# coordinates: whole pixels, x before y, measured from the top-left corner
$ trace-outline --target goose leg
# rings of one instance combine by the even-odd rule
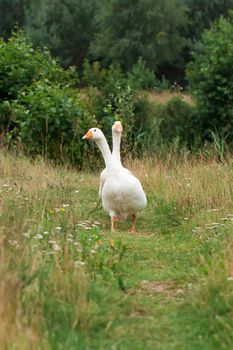
[[[115,229],[115,222],[119,221],[118,220],[118,217],[116,216],[112,216],[111,219],[111,231],[113,234],[116,230]]]
[[[132,234],[136,234],[136,215],[132,215],[132,226],[130,230],[130,231]]]

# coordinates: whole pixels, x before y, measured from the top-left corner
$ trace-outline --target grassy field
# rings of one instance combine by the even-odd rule
[[[89,349],[134,350],[145,349],[182,350],[233,349],[233,204],[232,200],[233,186],[233,159],[221,164],[214,160],[183,160],[179,162],[172,159],[163,162],[158,159],[149,159],[142,161],[128,161],[127,165],[142,181],[148,197],[148,206],[139,218],[137,235],[128,234],[129,222],[119,222],[117,234],[110,234],[110,219],[98,205],[98,176],[80,172],[63,167],[54,167],[40,160],[35,161],[0,153],[0,344],[0,349]]]

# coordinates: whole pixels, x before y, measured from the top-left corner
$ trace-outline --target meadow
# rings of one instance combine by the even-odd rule
[[[83,172],[64,166],[55,166],[41,159],[34,160],[0,151],[0,349],[86,349],[137,350],[141,349],[182,350],[192,350],[233,349],[233,201],[233,160],[230,156],[222,163],[214,156],[207,160],[203,154],[196,158],[184,155],[179,158],[173,156],[162,159],[148,157],[142,160],[130,159],[124,162],[142,182],[148,198],[148,205],[138,220],[137,235],[131,235],[128,231],[130,222],[120,222],[116,233],[110,234],[110,220],[98,202],[98,191],[99,173]]]

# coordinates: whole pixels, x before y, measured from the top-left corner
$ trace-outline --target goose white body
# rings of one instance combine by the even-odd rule
[[[108,212],[111,217],[117,217],[121,219],[126,219],[134,215],[136,216],[143,210],[147,203],[147,199],[143,190],[140,181],[136,177],[129,173],[123,167],[116,170],[118,171],[110,172],[106,171],[106,178],[103,186],[102,193],[102,202],[104,209]]]
[[[112,224],[112,232],[114,232],[114,221],[117,219],[126,219],[131,216],[133,220],[133,225],[131,230],[134,234],[136,232],[135,225],[136,216],[144,209],[147,203],[147,199],[140,182],[130,171],[122,166],[120,159],[116,159],[116,155],[112,155],[105,137],[101,130],[96,128],[93,128],[88,131],[84,137],[85,138],[93,139],[98,146],[104,158],[106,169],[101,174],[102,185],[101,186],[100,191],[103,207],[110,215]]]

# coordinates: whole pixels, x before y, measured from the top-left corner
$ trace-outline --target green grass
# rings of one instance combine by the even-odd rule
[[[55,168],[41,161],[32,162],[24,158],[1,154],[0,163],[2,171],[0,177],[0,279],[0,341],[3,349],[159,349],[164,350],[233,349],[233,268],[232,241],[233,225],[232,182],[233,172],[231,161],[222,165],[214,161],[209,163],[185,161],[172,166],[148,161],[131,163],[130,167],[143,181],[148,197],[148,205],[138,220],[138,232],[135,236],[128,233],[130,222],[120,222],[116,234],[109,233],[110,221],[107,214],[100,208],[96,209],[98,198],[98,176],[76,172],[63,167]]]

